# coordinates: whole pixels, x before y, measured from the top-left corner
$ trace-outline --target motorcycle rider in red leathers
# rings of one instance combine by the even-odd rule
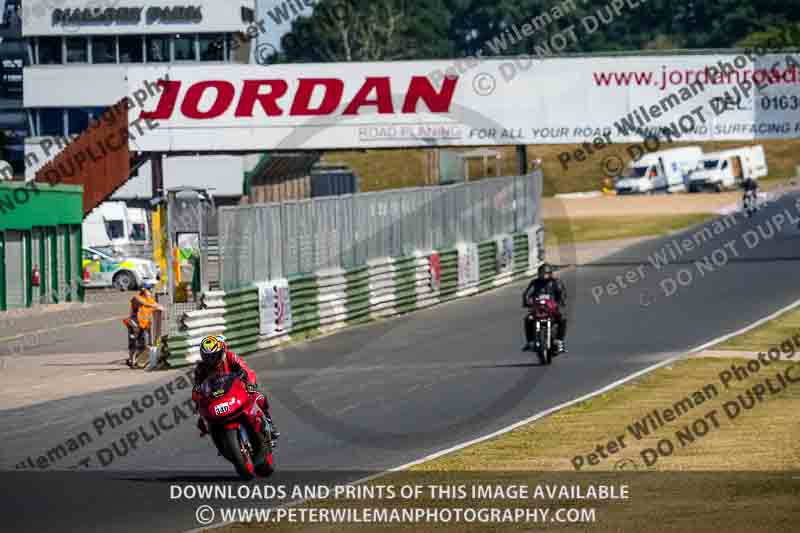
[[[271,417],[267,400],[265,395],[258,391],[256,374],[240,357],[233,352],[228,350],[224,335],[206,336],[201,342],[200,349],[201,360],[194,369],[194,388],[192,394],[193,401],[197,402],[198,389],[207,378],[213,374],[221,375],[238,372],[243,372],[248,393],[255,397],[255,401],[264,414],[271,430],[271,437],[274,441],[280,436]],[[203,436],[209,432],[205,419],[199,417],[197,425]]]

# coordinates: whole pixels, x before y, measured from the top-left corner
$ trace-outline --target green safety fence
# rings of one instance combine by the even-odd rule
[[[431,288],[429,255],[417,255],[374,261],[368,265],[295,277],[288,279],[292,321],[291,330],[285,335],[267,339],[259,337],[259,294],[255,285],[226,292],[216,291],[203,294],[203,309],[186,313],[182,320],[182,331],[165,339],[164,348],[168,353],[167,361],[173,366],[188,364],[196,359],[198,342],[207,334],[224,334],[233,350],[243,355],[298,337],[302,338],[341,327],[367,322],[375,318],[410,312],[421,307],[449,300],[458,295],[458,249],[439,250],[441,277],[438,292]],[[479,290],[486,290],[528,273],[539,264],[529,264],[528,233],[514,234],[514,267],[512,273],[497,274],[496,242],[492,240],[479,243]]]

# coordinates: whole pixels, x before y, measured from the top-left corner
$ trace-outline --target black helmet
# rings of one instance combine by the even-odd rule
[[[539,277],[543,277],[544,275],[548,274],[552,275],[553,271],[552,267],[548,263],[544,263],[538,267],[538,275]]]

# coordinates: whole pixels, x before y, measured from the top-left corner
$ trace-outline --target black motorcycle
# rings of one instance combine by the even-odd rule
[[[533,321],[533,345],[532,349],[536,352],[540,362],[543,365],[550,365],[553,357],[557,354],[557,348],[555,344],[557,324],[555,318],[558,313],[558,306],[554,299],[548,294],[541,294],[534,299],[530,299],[527,306],[529,311],[525,321]]]
[[[756,190],[750,190],[745,191],[743,199],[743,208],[745,215],[749,218],[753,216],[757,209],[757,194]]]

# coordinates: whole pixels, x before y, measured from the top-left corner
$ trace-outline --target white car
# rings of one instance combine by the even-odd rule
[[[83,286],[88,287],[114,287],[121,290],[129,290],[138,288],[146,281],[155,284],[161,276],[156,264],[151,260],[123,256],[119,254],[111,247],[102,247],[89,247],[83,248],[83,258],[82,262],[83,276]]]

